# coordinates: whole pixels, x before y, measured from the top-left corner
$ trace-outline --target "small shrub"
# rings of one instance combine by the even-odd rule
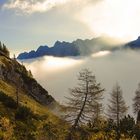
[[[15,119],[20,120],[26,120],[34,116],[33,115],[33,114],[31,110],[29,110],[31,109],[25,106],[22,106],[18,108],[15,114]]]
[[[134,131],[135,137],[136,135],[137,140],[140,140],[140,124],[136,124],[133,131]]]
[[[121,133],[128,135],[132,137],[133,137],[134,133],[133,134],[133,129],[135,125],[135,121],[134,118],[129,115],[127,116],[125,116],[122,120],[121,118],[120,125],[120,129]]]
[[[0,92],[0,100],[3,104],[4,105],[7,107],[15,109],[17,108],[17,105],[15,101],[12,97],[10,97],[4,93],[2,92]]]
[[[13,139],[14,135],[14,130],[12,124],[11,124],[9,119],[5,117],[2,117],[0,120],[0,140],[13,140],[14,138]]]

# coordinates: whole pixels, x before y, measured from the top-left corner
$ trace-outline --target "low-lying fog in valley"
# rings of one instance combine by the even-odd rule
[[[39,58],[31,60],[27,60],[23,62],[26,67],[31,70],[34,76],[46,90],[48,90],[51,95],[59,102],[64,104],[66,100],[65,97],[70,95],[69,94],[69,88],[72,88],[77,85],[77,78],[78,72],[82,70],[84,68],[89,68],[95,75],[96,76],[96,80],[101,83],[102,87],[104,87],[106,90],[104,94],[105,100],[104,98],[104,102],[105,106],[108,102],[109,95],[111,91],[113,86],[118,82],[122,88],[124,97],[126,102],[129,107],[130,105],[129,112],[129,113],[133,113],[131,108],[132,104],[132,100],[134,97],[135,90],[137,89],[138,84],[140,81],[140,52],[138,51],[127,50],[121,51],[123,50],[120,51],[111,52],[107,51],[103,51],[86,57],[62,58],[64,57],[60,58],[50,56],[46,56],[42,58]]]

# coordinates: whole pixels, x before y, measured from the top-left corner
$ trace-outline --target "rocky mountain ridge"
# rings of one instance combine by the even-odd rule
[[[136,49],[140,49],[140,35],[136,40],[132,41],[129,42],[125,44],[124,48]]]
[[[98,38],[89,39],[81,40],[83,39],[78,39],[72,42],[68,42],[62,41],[63,42],[57,41],[55,42],[54,46],[50,47],[46,46],[48,45],[41,46],[35,51],[36,50],[29,51],[31,52],[26,52],[19,54],[17,58],[20,59],[30,59],[45,56],[45,55],[50,56],[62,57],[71,56],[84,56],[92,54],[94,52],[96,52],[104,50],[111,50],[115,48],[116,48],[116,43],[117,41],[113,39],[106,37],[96,37]],[[110,42],[109,40],[114,40]]]
[[[135,40],[125,43],[118,43],[117,40],[111,38],[105,37],[96,37],[98,38],[89,39],[81,40],[83,39],[78,39],[70,43],[71,42],[64,42],[66,41],[59,42],[61,41],[56,41],[53,47],[48,47],[47,45],[41,46],[35,51],[36,50],[33,50],[29,52],[20,53],[17,58],[21,60],[22,59],[30,59],[45,56],[54,56],[58,57],[81,56],[92,55],[90,54],[95,53],[99,51],[103,51],[107,50],[111,51],[123,49],[139,49],[140,47],[140,37],[139,37]]]

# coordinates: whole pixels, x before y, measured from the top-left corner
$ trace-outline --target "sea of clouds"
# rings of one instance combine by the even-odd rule
[[[104,103],[105,107],[106,107],[108,103],[109,95],[114,85],[115,85],[117,81],[122,88],[123,92],[123,96],[126,102],[129,107],[129,113],[132,113],[132,106],[133,100],[138,84],[140,81],[140,52],[138,51],[126,50],[122,50],[124,51],[118,50],[120,51],[111,52],[105,51],[94,54],[90,56],[85,57],[81,57],[61,58],[57,57],[47,56],[40,58],[30,60],[26,60],[23,62],[26,67],[32,71],[33,75],[42,86],[58,101],[64,105],[66,101],[65,97],[69,96],[69,88],[74,88],[77,84],[77,78],[78,74],[82,69],[87,68],[92,71],[95,76],[96,76],[97,82],[100,82],[103,88],[107,89],[104,93]]]

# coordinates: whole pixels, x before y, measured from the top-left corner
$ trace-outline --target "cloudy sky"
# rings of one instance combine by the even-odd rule
[[[140,0],[78,0],[0,0],[0,40],[6,44],[10,49],[13,53],[37,48],[40,45],[46,45],[52,46],[56,40],[72,41],[78,38],[84,39],[87,38],[92,38],[97,36],[106,35],[118,38],[122,40],[131,40],[136,38],[139,36],[140,28],[140,20],[139,16],[140,10]]]

